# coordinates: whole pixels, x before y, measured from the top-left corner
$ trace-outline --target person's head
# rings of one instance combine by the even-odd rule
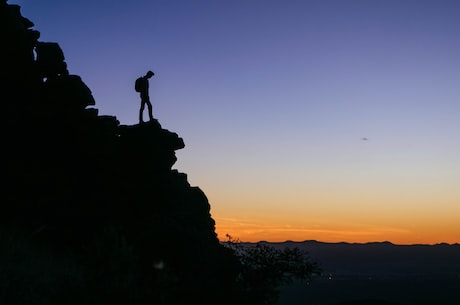
[[[152,71],[148,71],[146,75],[147,78],[150,78],[155,75],[154,74]]]

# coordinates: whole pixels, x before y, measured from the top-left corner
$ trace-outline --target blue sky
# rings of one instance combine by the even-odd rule
[[[304,0],[219,0],[59,1],[55,0],[17,1],[8,2],[21,5],[23,15],[33,21],[41,34],[40,41],[58,42],[64,51],[70,72],[81,76],[92,91],[100,114],[116,116],[122,124],[136,124],[138,119],[139,98],[133,88],[134,80],[151,68],[156,74],[150,81],[154,115],[163,126],[184,138],[186,148],[177,153],[179,159],[175,167],[188,174],[191,184],[200,186],[208,196],[220,236],[226,233],[248,240],[267,239],[310,239],[359,241],[388,240],[404,243],[423,242],[460,241],[460,2],[452,0],[374,0]]]

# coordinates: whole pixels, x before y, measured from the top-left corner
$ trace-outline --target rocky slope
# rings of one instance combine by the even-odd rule
[[[235,274],[233,257],[218,243],[207,197],[200,189],[189,184],[186,175],[171,169],[176,160],[175,151],[184,148],[184,142],[177,134],[163,129],[158,121],[132,126],[121,125],[115,116],[100,116],[90,90],[79,76],[73,75],[67,70],[64,54],[57,43],[41,42],[32,22],[21,15],[20,7],[0,1],[0,32],[2,43],[1,51],[0,94],[3,108],[2,125],[2,174],[3,188],[0,209],[0,303],[5,304],[153,304],[170,304],[191,303],[212,304],[225,291],[230,292]]]

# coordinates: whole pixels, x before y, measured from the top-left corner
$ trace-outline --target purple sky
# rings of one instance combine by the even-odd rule
[[[22,14],[35,23],[35,28],[41,32],[40,41],[58,42],[64,51],[70,72],[81,76],[92,91],[100,114],[115,115],[122,124],[137,124],[139,99],[133,89],[134,79],[150,69],[157,73],[150,81],[154,115],[163,126],[184,138],[186,148],[178,153],[177,169],[188,174],[190,183],[201,187],[208,196],[220,235],[228,233],[243,239],[282,238],[279,232],[285,232],[286,239],[359,240],[389,240],[399,242],[423,242],[460,241],[460,1],[452,0],[315,0],[212,0],[60,1],[56,0],[24,1],[15,0],[8,3],[21,5]],[[363,236],[358,232],[372,232]]]

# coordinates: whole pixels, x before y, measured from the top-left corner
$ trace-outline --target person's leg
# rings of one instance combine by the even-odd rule
[[[145,101],[142,100],[141,103],[139,114],[139,123],[143,123],[143,113],[145,106]]]
[[[147,103],[149,118],[151,122],[153,119],[153,112],[152,108],[153,108],[151,103],[149,100],[145,102]]]

